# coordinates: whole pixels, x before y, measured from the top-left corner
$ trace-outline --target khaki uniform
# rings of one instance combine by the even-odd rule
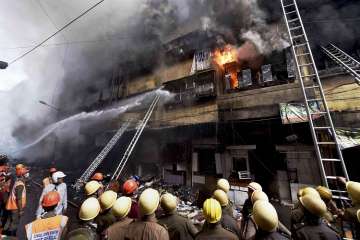
[[[256,240],[288,240],[289,238],[283,235],[278,232],[266,232],[259,230],[258,230],[255,237]]]
[[[126,217],[122,219],[113,224],[105,230],[104,235],[105,236],[104,238],[109,240],[113,240],[122,239],[123,237],[123,232],[122,227],[126,228],[130,223],[134,221],[135,220]]]
[[[175,212],[164,215],[158,219],[160,224],[165,226],[168,230],[170,239],[173,240],[182,240],[193,239],[197,233],[198,231],[196,228],[187,218],[180,216]]]
[[[126,228],[122,227],[123,231],[125,231],[125,239],[130,240],[169,240],[169,235],[167,229],[157,223],[157,219],[153,213],[152,215],[146,216],[141,220],[135,221],[129,224]]]
[[[223,208],[222,216],[220,222],[223,228],[230,231],[239,237],[241,236],[240,230],[235,219],[234,219],[232,215],[229,215],[229,212],[225,212]]]
[[[248,219],[244,221],[244,226],[241,230],[241,239],[246,240],[250,240],[255,239],[256,232],[257,230],[257,226],[252,217],[251,215],[250,217],[246,218]]]
[[[67,235],[66,239],[69,240],[76,240],[80,239],[93,240],[99,240],[100,238],[96,232],[96,228],[95,227],[90,225],[91,224],[85,224],[79,228],[72,231]]]
[[[293,231],[292,238],[295,240],[324,240],[322,239],[331,240],[339,240],[341,239],[339,235],[331,228],[320,219],[319,220],[317,224],[301,224],[298,228]]]
[[[353,236],[352,237],[356,239],[359,239],[360,237],[360,223],[358,222],[356,213],[360,208],[360,204],[356,204],[355,206],[348,208],[346,208],[344,213],[343,220],[347,222],[346,223],[352,231],[351,231]]]
[[[116,222],[116,217],[111,214],[110,210],[108,210],[103,213],[101,213],[95,218],[95,222],[97,225],[97,232],[100,234],[107,228],[112,225],[112,224]]]
[[[206,224],[203,228],[197,235],[195,238],[195,240],[238,240],[239,238],[233,233],[223,228],[220,223],[215,223],[217,224]]]

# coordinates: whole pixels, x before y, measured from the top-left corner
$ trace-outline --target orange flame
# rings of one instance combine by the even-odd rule
[[[220,50],[220,49],[215,50],[214,55],[214,60],[218,65],[223,66],[224,64],[232,62],[237,61],[237,50],[234,46],[230,45],[226,45],[223,49]]]

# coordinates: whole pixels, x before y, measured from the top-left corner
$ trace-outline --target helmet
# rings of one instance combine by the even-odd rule
[[[117,194],[113,191],[111,190],[107,190],[109,191],[105,191],[99,198],[99,200],[101,207],[102,210],[106,210],[111,208],[114,204],[117,198]]]
[[[64,178],[66,176],[62,171],[58,171],[54,173],[53,172],[52,179],[54,183],[58,183],[58,179],[60,178]]]
[[[356,216],[357,214],[357,219],[360,224],[360,209],[358,210]]]
[[[138,175],[134,175],[133,177],[132,175],[132,179],[134,179],[136,181],[140,181],[140,177]]]
[[[132,179],[130,179],[126,181],[125,182],[123,185],[123,192],[125,195],[129,195],[133,193],[137,190],[138,186],[136,182]]]
[[[265,231],[270,232],[274,231],[278,226],[278,216],[276,211],[272,204],[271,204],[267,201],[261,200],[257,200],[253,207],[253,217],[256,224],[257,224],[259,228]]]
[[[303,188],[303,189],[301,193],[302,195],[300,197],[307,195],[311,195],[311,196],[320,198],[320,196],[319,192],[315,189],[311,187],[307,187]]]
[[[42,204],[43,207],[49,207],[56,206],[60,201],[60,196],[58,192],[56,191],[50,191],[43,197]]]
[[[326,187],[322,186],[318,186],[316,189],[320,195],[320,197],[324,200],[328,200],[328,201],[332,199],[332,194],[331,190]]]
[[[17,164],[15,168],[18,169],[26,167],[22,164]]]
[[[93,219],[98,216],[98,215],[100,211],[100,205],[97,199],[93,197],[90,197],[83,202],[80,208],[79,214],[79,218],[84,221],[88,221]]]
[[[208,198],[203,204],[203,213],[205,218],[208,223],[216,223],[220,221],[222,215],[222,211],[220,203],[215,199],[213,198]]]
[[[219,189],[215,190],[213,194],[213,198],[217,200],[220,204],[223,207],[227,206],[229,204],[229,200],[227,194],[222,190]]]
[[[226,193],[228,192],[230,188],[230,184],[229,184],[228,180],[227,180],[223,178],[221,180],[220,178],[217,182],[217,189],[221,189],[222,190]]]
[[[57,169],[53,167],[49,169],[49,173],[52,174],[58,171],[57,170]]]
[[[326,205],[323,200],[319,197],[315,197],[309,194],[303,196],[299,199],[303,207],[312,214],[316,216],[321,217],[326,213],[327,209]]]
[[[259,183],[255,182],[251,182],[250,184],[249,182],[248,188],[254,191],[259,190],[260,190],[262,191],[262,187]]]
[[[92,180],[102,181],[104,178],[102,173],[98,172],[94,174],[91,179]]]
[[[176,209],[177,203],[177,198],[173,195],[169,193],[166,193],[161,196],[160,201],[161,208],[166,212],[171,212]]]
[[[299,197],[303,196],[303,192],[305,188],[300,188],[299,190],[298,188],[297,197],[297,198],[301,198]]]
[[[20,177],[25,175],[25,174],[29,172],[28,169],[27,169],[24,167],[20,168],[17,168],[16,171],[16,176]]]
[[[101,186],[101,184],[99,182],[95,181],[89,181],[91,182],[86,183],[85,188],[85,194],[88,196],[93,194],[99,190]]]
[[[159,204],[159,201],[160,197],[158,191],[154,189],[150,188],[149,188],[145,190],[144,190],[140,196],[139,201],[139,205],[140,213],[143,215],[150,215],[155,212]]]
[[[348,181],[346,184],[347,191],[353,203],[360,203],[360,183],[358,182]]]
[[[119,198],[118,198],[113,205],[112,210],[111,210],[113,215],[116,217],[121,218],[126,217],[130,211],[132,203],[131,198],[123,196]]]
[[[251,196],[251,202],[254,204],[256,201],[261,200],[269,202],[268,196],[264,192],[260,190],[257,190],[253,192]]]

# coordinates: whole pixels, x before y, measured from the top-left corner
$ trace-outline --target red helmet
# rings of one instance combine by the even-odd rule
[[[53,167],[49,169],[49,173],[51,174],[57,172],[57,169]]]
[[[104,178],[102,173],[98,172],[96,173],[92,176],[91,180],[102,181]]]
[[[17,168],[16,171],[16,176],[20,176],[19,177],[23,176],[30,171],[27,171],[29,170],[24,167],[20,168]]]
[[[43,207],[49,207],[56,206],[60,201],[60,196],[58,192],[56,191],[50,191],[43,197],[42,204]]]
[[[125,181],[125,183],[123,185],[123,192],[125,195],[129,195],[133,193],[137,190],[138,186],[138,184],[132,179]]]

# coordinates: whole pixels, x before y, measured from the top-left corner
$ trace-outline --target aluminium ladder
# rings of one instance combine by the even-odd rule
[[[355,78],[356,82],[360,85],[360,63],[352,57],[337,47],[333,44],[329,44],[329,45],[325,47],[323,45],[322,48],[323,52],[331,59],[339,65],[347,72]]]
[[[152,114],[158,102],[159,102],[160,96],[161,95],[157,94],[150,105],[150,106],[144,117],[139,123],[137,127],[137,130],[133,137],[124,154],[111,178],[110,182],[112,182],[112,180],[118,180],[129,158],[139,139]]]
[[[73,186],[77,189],[79,190],[82,184],[86,183],[92,175],[108,154],[116,144],[126,130],[130,125],[131,120],[128,120],[120,127],[116,133],[102,150],[81,176],[76,182]]]
[[[339,144],[337,139],[335,130],[327,104],[322,86],[309,43],[300,14],[296,0],[281,0],[282,8],[290,39],[297,69],[299,76],[299,80],[304,98],[305,106],[312,136],[323,182],[323,184],[331,190],[335,199],[348,199],[344,196],[347,192],[337,184],[337,177],[341,176],[349,180],[348,174]],[[312,104],[316,104],[319,110],[314,112],[309,109]]]

